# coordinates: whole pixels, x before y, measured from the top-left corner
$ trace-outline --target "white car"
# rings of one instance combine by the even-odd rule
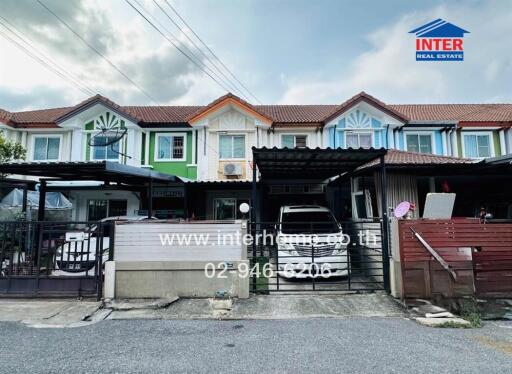
[[[277,269],[280,276],[288,278],[325,278],[348,275],[347,239],[343,234],[341,227],[331,212],[328,208],[314,205],[297,205],[293,206],[283,206],[280,210],[276,239],[278,255]]]
[[[52,272],[52,275],[93,276],[96,263],[96,249],[98,237],[97,235],[98,229],[97,225],[92,225],[81,231],[77,230],[66,233],[65,243],[57,248],[55,258],[55,266],[56,270]],[[104,263],[108,260],[110,244],[110,226],[104,225],[103,232],[102,243],[100,243],[101,248],[97,248],[102,254],[102,262]],[[149,218],[145,216],[115,216],[102,219],[100,222],[125,221],[143,221]],[[150,219],[158,219],[154,217]]]

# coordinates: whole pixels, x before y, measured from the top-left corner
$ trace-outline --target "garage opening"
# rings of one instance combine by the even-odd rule
[[[388,274],[387,216],[375,217],[371,214],[354,220],[352,213],[354,198],[351,188],[350,174],[363,165],[380,159],[382,167],[381,176],[385,179],[384,157],[386,149],[310,149],[306,148],[282,149],[253,148],[254,161],[252,191],[253,210],[250,228],[253,240],[247,251],[251,262],[251,291],[258,293],[316,291],[323,292],[387,290],[389,285]],[[365,199],[355,200],[362,212]],[[385,196],[385,187],[381,195]],[[383,213],[387,209],[378,209]]]

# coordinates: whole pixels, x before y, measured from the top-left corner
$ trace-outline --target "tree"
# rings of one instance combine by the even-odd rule
[[[0,131],[0,162],[6,162],[10,161],[15,160],[25,159],[26,155],[26,151],[24,147],[18,142],[7,141],[2,131]]]

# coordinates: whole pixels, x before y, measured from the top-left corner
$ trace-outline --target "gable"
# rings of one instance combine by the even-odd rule
[[[198,111],[188,118],[188,122],[192,125],[196,124],[201,121],[212,116],[213,115],[221,113],[230,109],[235,109],[242,112],[251,117],[265,124],[271,125],[273,121],[267,115],[260,112],[253,106],[230,93],[214,101],[205,107],[202,108]]]

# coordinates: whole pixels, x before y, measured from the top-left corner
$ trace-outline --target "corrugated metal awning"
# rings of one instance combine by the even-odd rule
[[[125,165],[110,161],[94,161],[92,162],[10,162],[0,164],[0,174],[11,174],[49,178],[67,181],[82,181],[86,180],[101,181],[136,185],[145,183],[151,180],[155,182],[182,182],[179,178],[173,175],[165,174],[134,166]]]
[[[354,171],[357,168],[386,154],[386,149],[364,149],[320,148],[311,149],[309,148],[260,148],[252,147],[254,162],[257,166],[262,178],[283,178],[306,179],[324,179]]]

